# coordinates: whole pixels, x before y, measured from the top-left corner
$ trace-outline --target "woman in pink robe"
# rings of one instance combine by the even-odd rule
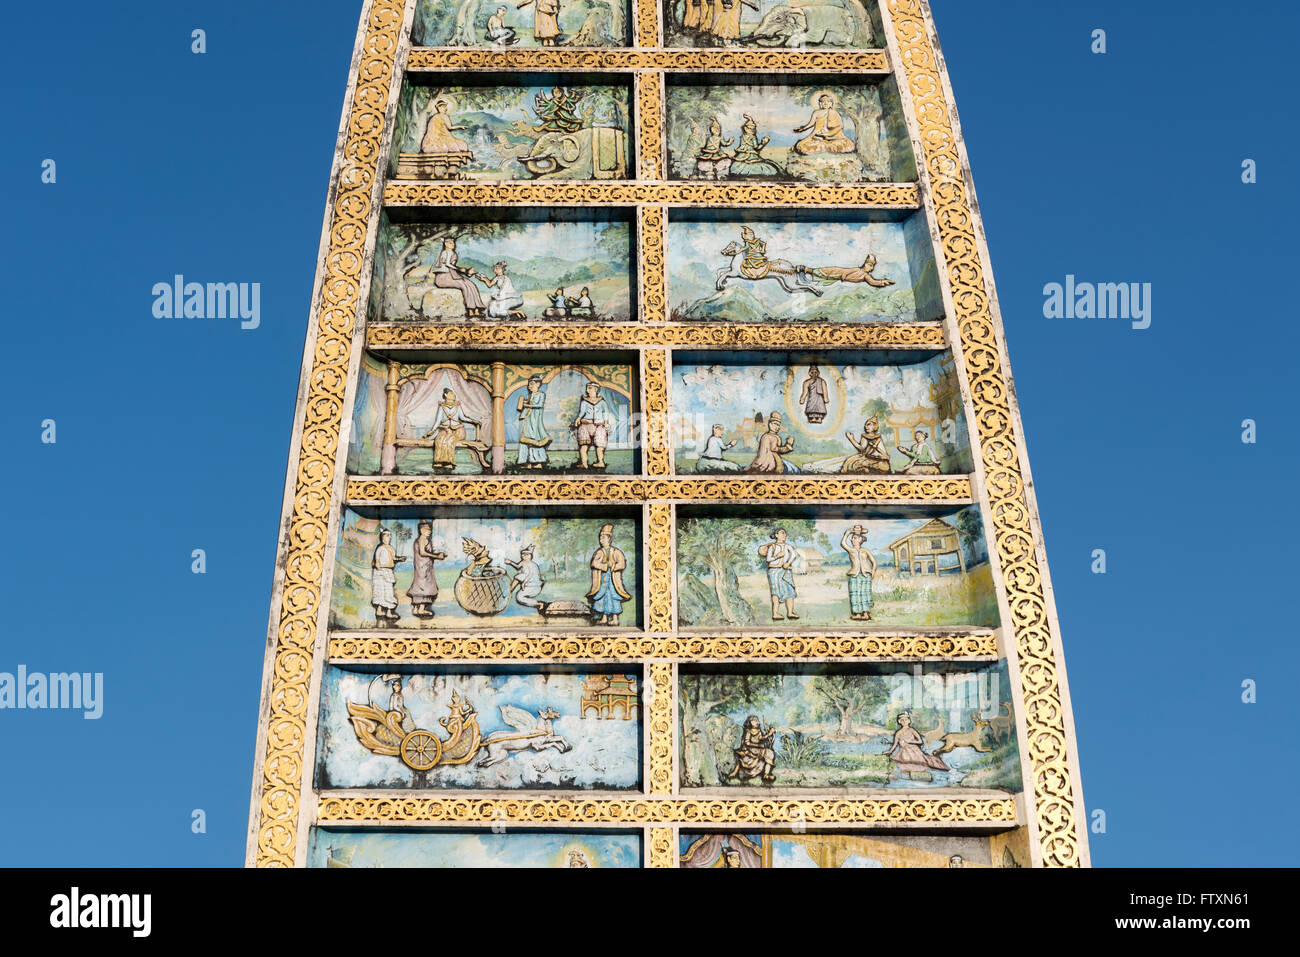
[[[925,753],[922,748],[924,738],[919,731],[912,727],[912,717],[910,712],[902,712],[897,717],[899,728],[894,737],[892,747],[885,753],[893,762],[896,769],[907,773],[937,770],[946,771],[951,769],[937,756]]]

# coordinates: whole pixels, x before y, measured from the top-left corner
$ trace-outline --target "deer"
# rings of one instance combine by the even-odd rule
[[[925,742],[936,742],[942,740],[945,735],[945,721],[943,715],[938,715],[936,727],[922,732]]]
[[[1010,702],[1002,702],[1001,707],[1004,713],[988,719],[988,725],[995,741],[1002,741],[1005,736],[1006,743],[1010,741],[1015,722]]]
[[[979,752],[983,753],[992,752],[992,748],[980,746],[980,733],[982,729],[989,726],[989,721],[980,717],[977,711],[972,716],[974,727],[972,731],[966,732],[954,732],[943,735],[943,745],[931,754],[938,755],[952,751],[960,747],[970,747]]]

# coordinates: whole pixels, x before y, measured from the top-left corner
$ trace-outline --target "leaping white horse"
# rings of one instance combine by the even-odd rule
[[[474,767],[485,768],[503,762],[518,752],[530,750],[536,752],[552,749],[562,753],[572,750],[572,746],[561,736],[553,732],[551,722],[512,705],[501,705],[500,709],[503,721],[515,730],[494,732],[481,740],[482,754]]]
[[[717,270],[715,286],[718,291],[725,289],[728,279],[742,279],[755,282],[770,279],[775,280],[786,293],[807,292],[820,297],[825,292],[813,283],[808,267],[798,266],[784,259],[766,260],[762,275],[746,274],[743,270],[744,250],[737,242],[733,241],[720,251],[722,255],[730,257],[729,265]],[[793,285],[787,278],[793,279]]]

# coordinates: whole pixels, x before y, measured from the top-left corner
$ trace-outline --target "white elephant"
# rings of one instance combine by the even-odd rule
[[[796,47],[815,46],[864,46],[871,41],[872,31],[868,23],[847,6],[831,2],[792,3],[780,4],[767,12],[753,32],[752,39],[760,45]]]

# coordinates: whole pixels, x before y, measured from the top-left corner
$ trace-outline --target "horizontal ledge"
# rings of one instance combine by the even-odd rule
[[[682,502],[793,502],[867,504],[926,504],[965,505],[973,503],[971,483],[967,476],[937,477],[767,479],[645,478],[614,479],[610,478],[534,479],[500,477],[456,479],[412,476],[408,477],[358,477],[347,480],[346,499],[350,505],[449,503],[639,503],[668,500]]]
[[[952,630],[943,634],[703,635],[670,636],[579,634],[544,636],[520,636],[413,633],[401,636],[383,632],[332,633],[327,652],[332,662],[444,662],[455,661],[586,662],[600,660],[622,662],[649,659],[708,661],[804,661],[828,659],[896,661],[998,659],[998,636],[991,632],[962,634]]]
[[[651,48],[509,48],[505,49],[416,47],[410,51],[406,70],[411,73],[454,70],[559,71],[612,72],[645,69],[691,72],[703,71],[780,73],[785,72],[840,72],[887,75],[891,73],[887,51],[883,49],[836,50]]]
[[[450,823],[495,824],[669,824],[692,825],[727,824],[777,825],[782,824],[1018,824],[1015,797],[975,797],[850,799],[841,797],[786,799],[762,798],[749,799],[641,797],[609,799],[560,798],[394,797],[342,797],[325,793],[318,796],[317,823],[364,824]]]
[[[404,322],[385,322],[366,326],[366,347],[373,349],[447,347],[539,346],[548,348],[625,347],[645,346],[654,347],[677,346],[706,348],[787,349],[814,347],[854,349],[871,348],[948,348],[947,336],[942,322],[892,323],[653,323],[587,324]]]
[[[588,206],[655,204],[678,205],[736,205],[750,207],[853,207],[913,210],[920,208],[920,192],[916,183],[824,184],[684,181],[650,182],[629,180],[609,181],[439,181],[389,180],[384,186],[383,201],[386,206],[497,206],[542,205]]]

